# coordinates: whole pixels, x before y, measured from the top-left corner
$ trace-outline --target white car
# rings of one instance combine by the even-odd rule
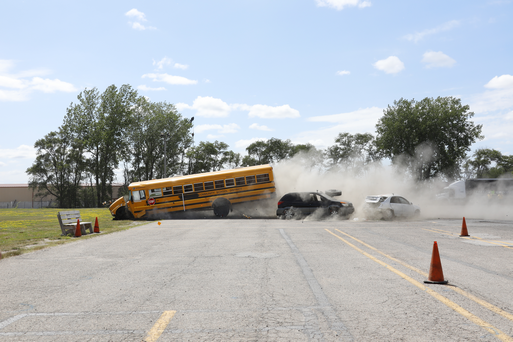
[[[401,196],[393,194],[386,194],[384,195],[375,195],[367,196],[365,200],[364,211],[366,217],[369,218],[391,220],[396,217],[412,217],[416,218],[420,216],[420,207],[412,203],[405,198]]]

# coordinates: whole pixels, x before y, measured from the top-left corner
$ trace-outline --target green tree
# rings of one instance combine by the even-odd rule
[[[257,141],[251,144],[246,148],[248,155],[243,158],[242,165],[247,166],[251,166],[271,163],[290,158],[294,155],[295,151],[294,146],[289,139],[283,140],[275,138],[272,138],[266,141]]]
[[[141,99],[133,118],[133,123],[128,130],[127,139],[129,143],[128,155],[126,155],[125,176],[127,184],[131,182],[159,178],[165,178],[173,175],[185,173],[186,168],[185,156],[186,150],[192,145],[192,136],[190,132],[192,125],[189,119],[181,118],[174,105],[164,102],[154,103]],[[166,174],[164,174],[164,164],[166,164]]]
[[[71,208],[81,206],[81,202],[79,196],[79,191],[80,183],[83,179],[84,161],[80,148],[66,133],[62,128],[56,132],[51,132],[43,138],[36,141],[35,145],[37,156],[32,166],[27,169],[27,173],[30,179],[29,183],[30,187],[36,189],[39,196],[43,196],[49,194],[55,196],[60,207]]]
[[[99,208],[103,201],[109,200],[112,195],[112,184],[114,177],[114,171],[118,166],[121,159],[127,154],[128,146],[127,132],[133,123],[134,112],[138,107],[143,98],[138,96],[136,91],[129,85],[123,85],[119,89],[114,85],[110,85],[101,95],[96,88],[84,90],[78,97],[78,103],[69,106],[65,120],[65,124],[72,131],[80,135],[84,143],[84,149],[87,154],[87,165],[94,178],[96,190],[96,204]]]
[[[216,171],[223,169],[225,164],[230,162],[230,158],[236,158],[232,151],[227,150],[229,146],[226,143],[217,141],[213,142],[200,142],[198,146],[191,148],[187,154],[188,158],[191,159],[191,168],[189,173],[198,173]]]
[[[466,161],[465,167],[470,170],[470,174],[478,178],[489,178],[512,177],[513,165],[513,156],[503,155],[500,151],[493,149],[488,149],[482,148],[475,151],[473,155],[473,158]]]
[[[394,164],[403,164],[416,180],[427,180],[436,176],[442,176],[449,180],[458,178],[460,173],[459,166],[475,141],[484,137],[481,135],[482,125],[477,125],[468,119],[473,117],[474,113],[469,111],[469,105],[461,105],[461,100],[453,97],[439,97],[435,98],[426,98],[420,101],[402,99],[395,101],[393,105],[384,110],[384,114],[376,126],[377,131],[376,144],[381,153],[386,157],[390,157]]]
[[[327,148],[326,153],[326,157],[331,167],[336,167],[354,173],[355,175],[359,175],[365,172],[372,163],[381,160],[376,146],[374,137],[369,133],[358,133],[353,135],[346,132],[344,133],[340,133],[335,140],[336,144]]]

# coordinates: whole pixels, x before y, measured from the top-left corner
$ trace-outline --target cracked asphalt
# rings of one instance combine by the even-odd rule
[[[166,220],[87,240],[82,240],[6,259],[0,260],[0,340],[7,341],[382,341],[513,341],[513,221],[467,219],[469,238],[460,238],[461,219],[424,219],[416,221],[292,221],[273,219]],[[434,240],[438,244],[446,285],[423,284],[429,270]]]

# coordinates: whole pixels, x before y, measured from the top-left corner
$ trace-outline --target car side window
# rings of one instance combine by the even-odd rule
[[[406,204],[410,205],[410,202],[404,198],[400,197],[399,196],[399,200],[401,204]]]
[[[395,197],[395,196],[391,198],[390,203],[395,203],[393,204],[400,203],[397,197]]]

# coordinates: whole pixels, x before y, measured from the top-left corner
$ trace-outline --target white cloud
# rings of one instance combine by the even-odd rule
[[[513,76],[509,75],[504,75],[500,76],[496,76],[489,81],[485,86],[485,87],[493,90],[488,90],[483,93],[470,97],[470,104],[471,110],[477,113],[487,113],[497,111],[509,110],[513,109]]]
[[[340,71],[337,71],[336,74],[340,76],[347,75],[351,74],[350,73],[350,71],[344,70]]]
[[[194,101],[192,106],[181,102],[175,105],[179,110],[188,109],[197,110],[197,115],[207,117],[227,117],[232,110],[236,110],[249,111],[248,117],[273,118],[295,118],[300,117],[299,112],[288,105],[276,106],[270,106],[258,104],[257,105],[237,104],[228,104],[220,99],[207,96],[207,97],[198,96]]]
[[[405,68],[403,62],[397,57],[395,56],[391,56],[383,60],[380,60],[373,64],[374,67],[379,70],[383,71],[388,74],[393,74],[397,73],[401,71]]]
[[[236,133],[240,128],[237,124],[233,123],[225,125],[215,124],[207,124],[199,125],[194,128],[196,133],[200,133],[209,130],[217,130],[218,133]]]
[[[254,129],[264,131],[273,131],[273,129],[271,129],[268,127],[264,125],[259,125],[256,123],[254,123],[249,126],[250,129]]]
[[[31,92],[36,91],[41,91],[47,93],[53,93],[57,91],[66,92],[74,92],[78,90],[70,83],[62,81],[58,79],[52,79],[37,77],[50,73],[50,71],[42,69],[25,70],[15,74],[7,73],[14,66],[14,62],[7,60],[0,60],[0,101],[27,101]]]
[[[58,79],[50,80],[52,79],[43,79],[35,76],[31,82],[31,89],[39,90],[48,93],[52,93],[56,91],[69,92],[74,92],[78,90],[70,83],[61,81]]]
[[[440,51],[439,52],[429,51],[425,53],[424,53],[423,57],[422,62],[427,64],[426,66],[427,68],[440,67],[452,67],[456,62],[456,61],[447,55]]]
[[[155,27],[142,25],[141,23],[137,22],[132,22],[134,23],[130,23],[133,29],[140,30],[140,31],[149,30],[154,30],[157,28]]]
[[[414,34],[409,34],[403,37],[406,39],[410,41],[412,41],[416,43],[421,40],[425,37],[431,35],[441,32],[450,30],[460,25],[460,22],[456,20],[452,20],[436,27],[431,29],[427,29],[423,31],[419,32],[415,32]]]
[[[513,87],[513,76],[511,75],[505,75],[507,74],[500,76],[496,76],[485,85],[486,88],[497,89],[505,89]]]
[[[326,127],[316,130],[307,131],[299,133],[292,138],[302,143],[310,143],[319,148],[325,148],[334,144],[335,138],[342,132],[347,132],[352,134],[370,132],[368,133],[374,134],[375,130],[375,126],[383,114],[383,109],[376,107],[368,107],[370,108],[359,109],[355,111],[337,114],[312,117],[308,118],[307,121],[316,122],[325,122],[331,124]]]
[[[139,85],[137,88],[142,91],[163,91],[167,89],[163,87],[153,88],[149,87],[145,85]]]
[[[292,109],[289,105],[275,106],[276,107],[270,106],[257,104],[250,107],[249,117],[272,118],[272,119],[279,118],[295,118],[300,117],[299,111]]]
[[[371,6],[371,2],[370,1],[360,0],[316,0],[317,6],[322,7],[329,7],[334,8],[338,10],[341,10],[345,8],[343,7],[354,7],[356,6],[360,8],[363,8]]]
[[[227,117],[232,109],[231,106],[226,103],[220,99],[218,99],[208,96],[204,97],[198,96],[194,101],[192,106],[188,105],[184,103],[180,103],[176,104],[177,109],[181,110],[184,109],[192,109],[197,111],[196,115],[204,117],[217,117],[215,118],[223,117]]]
[[[188,65],[177,63],[175,63],[174,66],[175,68],[185,70],[189,67]]]
[[[240,149],[244,149],[251,144],[257,141],[266,141],[269,139],[263,138],[253,138],[245,140],[240,140],[235,143],[235,146]]]
[[[161,82],[165,82],[169,84],[176,85],[186,85],[197,84],[197,80],[191,80],[181,76],[176,76],[170,75],[166,73],[158,74],[160,73],[148,73],[150,74],[145,74],[141,77],[144,78],[149,78],[153,80],[151,81]]]
[[[156,28],[157,27],[147,26],[144,25],[140,22],[144,22],[147,21],[146,16],[143,12],[141,12],[134,8],[129,11],[125,13],[125,15],[137,21],[133,22],[129,21],[129,23],[133,29],[144,31],[142,30],[155,30]]]
[[[224,137],[224,135],[218,135],[208,134],[207,137],[207,139],[213,140],[214,139],[218,139]]]
[[[137,10],[137,9],[134,8],[125,13],[126,16],[133,18],[140,21],[146,21],[146,18],[144,13]]]
[[[153,65],[157,67],[157,69],[162,70],[165,65],[167,65],[171,64],[172,61],[173,60],[167,57],[165,57],[158,61],[153,60]]]
[[[35,159],[36,157],[36,150],[34,147],[26,145],[21,145],[17,148],[13,149],[0,149],[0,159]]]

